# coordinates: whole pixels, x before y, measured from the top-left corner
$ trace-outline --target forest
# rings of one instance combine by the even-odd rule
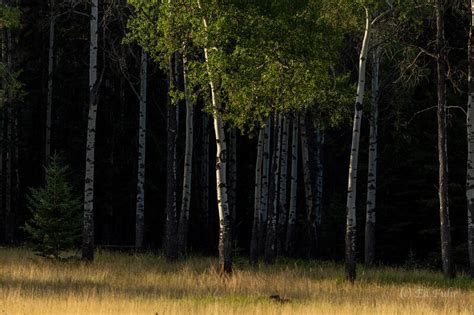
[[[7,314],[59,314],[222,314],[328,314],[473,314],[474,306],[474,0],[62,0],[0,0],[0,312]]]

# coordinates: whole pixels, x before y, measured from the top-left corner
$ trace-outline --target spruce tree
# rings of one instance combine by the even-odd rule
[[[25,224],[24,229],[30,236],[31,241],[35,245],[35,249],[39,255],[57,258],[61,251],[73,248],[81,237],[82,219],[81,204],[78,197],[74,194],[73,190],[66,177],[68,167],[62,163],[58,155],[53,155],[46,169],[46,184],[44,187],[32,188],[27,196],[28,202],[28,206],[32,213],[32,218]]]

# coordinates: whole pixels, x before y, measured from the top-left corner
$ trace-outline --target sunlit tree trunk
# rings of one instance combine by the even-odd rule
[[[294,256],[295,252],[295,242],[297,210],[296,204],[297,200],[297,175],[298,167],[299,137],[299,125],[298,118],[296,114],[293,120],[292,133],[291,160],[291,172],[290,203],[288,219],[287,231],[286,240],[286,251],[290,256]]]
[[[258,238],[260,226],[260,211],[261,203],[262,181],[263,151],[264,133],[264,129],[260,129],[258,138],[257,151],[256,165],[255,170],[255,180],[254,203],[254,215],[253,220],[251,241],[250,248],[250,260],[252,264],[256,264],[258,260]]]
[[[468,87],[469,91],[467,113],[467,126],[468,146],[467,169],[466,191],[468,214],[468,246],[470,266],[470,276],[474,279],[474,77],[473,79],[474,73],[474,0],[471,0],[471,17],[468,52],[469,56],[469,76],[468,80],[469,85]]]
[[[351,150],[350,156],[348,182],[347,199],[347,214],[345,248],[345,264],[346,278],[352,283],[356,277],[356,263],[355,259],[356,249],[356,201],[357,179],[357,174],[359,151],[359,146],[361,123],[365,87],[366,73],[366,63],[369,45],[370,29],[369,13],[366,9],[366,24],[364,33],[364,37],[359,58],[359,74],[353,126]]]
[[[144,191],[146,164],[146,136],[147,104],[147,73],[148,57],[145,51],[142,49],[141,58],[140,81],[140,98],[139,117],[138,152],[137,186],[136,211],[136,229],[135,246],[139,248],[143,247],[145,223],[144,225],[145,197],[145,189]]]
[[[273,173],[272,180],[270,181],[269,196],[269,211],[268,215],[266,236],[265,243],[265,263],[270,264],[274,263],[276,255],[276,244],[278,212],[279,181],[280,173],[281,147],[282,123],[282,118],[281,114],[275,114],[275,136],[273,140],[273,144],[274,148],[273,153],[272,169]]]
[[[444,20],[445,8],[444,0],[437,0],[435,6],[437,33],[436,37],[437,59],[437,92],[438,108],[437,112],[438,124],[438,147],[439,169],[439,186],[438,190],[439,196],[441,235],[442,264],[445,277],[450,278],[454,277],[454,265],[452,259],[452,251],[449,210],[448,189],[448,171],[447,148],[446,113],[446,87],[447,65],[447,59],[446,44],[444,30],[445,24]]]
[[[228,202],[226,165],[227,145],[223,120],[220,113],[221,105],[217,99],[216,88],[212,78],[211,68],[209,62],[208,48],[204,47],[204,54],[205,60],[207,67],[207,73],[209,77],[209,82],[211,93],[211,99],[213,111],[214,125],[216,144],[216,180],[217,198],[219,217],[219,247],[220,271],[223,273],[232,273],[232,246],[231,215]],[[208,29],[206,18],[203,18],[203,25],[206,33]],[[200,9],[201,7],[199,0],[197,2]]]
[[[267,121],[265,129],[264,128],[263,153],[262,188],[260,202],[260,206],[259,221],[260,223],[258,239],[258,252],[263,255],[265,247],[265,235],[267,224],[267,220],[269,200],[269,190],[270,168],[270,159],[271,137],[271,130],[272,122],[270,117]]]
[[[377,178],[377,161],[378,155],[377,151],[378,123],[379,87],[379,74],[381,49],[380,47],[376,47],[373,52],[372,57],[372,109],[370,119],[369,153],[368,162],[368,173],[367,194],[366,213],[365,236],[365,265],[370,266],[374,264],[375,250],[375,235],[376,213],[376,200]]]
[[[288,153],[289,131],[290,120],[285,115],[283,119],[283,124],[281,152],[281,159],[280,182],[278,210],[278,219],[277,242],[277,250],[278,254],[283,254],[284,252],[286,237],[286,228],[288,208],[287,195],[287,185],[288,177],[287,179],[288,169]]]
[[[177,112],[170,95],[168,95],[167,118],[167,186],[166,201],[165,254],[168,259],[174,259],[178,257],[177,230],[177,203],[176,199],[177,181],[176,173],[177,169],[176,152],[177,130]],[[168,88],[170,93],[175,87],[175,79],[174,70],[175,54],[169,57],[169,67]]]
[[[183,188],[181,208],[178,230],[178,246],[181,256],[185,256],[187,253],[187,243],[189,228],[189,216],[191,200],[192,167],[193,157],[194,126],[194,105],[191,99],[191,93],[189,85],[188,87],[187,68],[187,62],[186,58],[183,58],[183,78],[186,102],[186,139],[183,182]]]
[[[83,242],[82,247],[82,257],[84,260],[91,261],[94,259],[94,220],[93,216],[94,202],[94,182],[95,160],[95,149],[96,127],[98,100],[97,62],[98,38],[98,10],[99,0],[91,0],[90,32],[90,48],[89,77],[89,89],[90,95],[88,121],[86,151],[85,179],[84,196]]]

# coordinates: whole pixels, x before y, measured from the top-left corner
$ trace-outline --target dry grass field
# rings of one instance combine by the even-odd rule
[[[115,252],[98,252],[94,264],[87,264],[77,261],[58,262],[38,257],[26,249],[0,249],[0,315],[33,314],[89,315],[94,314],[114,315],[125,314],[226,314],[418,314],[474,314],[474,282],[462,275],[451,281],[444,280],[441,274],[425,270],[408,270],[384,267],[365,271],[359,267],[359,281],[352,286],[343,280],[343,266],[326,262],[280,261],[277,265],[270,267],[250,267],[244,258],[236,261],[234,275],[225,279],[214,272],[217,260],[213,258],[193,257],[183,262],[169,263],[163,257],[149,254],[123,254]],[[278,295],[286,301],[271,299],[271,295]]]

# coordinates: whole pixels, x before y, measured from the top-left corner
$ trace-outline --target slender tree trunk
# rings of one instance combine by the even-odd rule
[[[356,275],[356,263],[355,259],[356,251],[356,201],[357,179],[357,174],[359,151],[359,146],[361,123],[365,87],[366,73],[366,63],[368,51],[370,34],[370,23],[368,11],[366,9],[366,24],[363,41],[360,54],[359,67],[359,75],[355,108],[352,136],[352,141],[349,168],[348,182],[347,203],[347,213],[345,251],[345,264],[346,278],[351,282],[355,281]]]
[[[135,232],[136,230],[135,244],[136,248],[143,248],[145,224],[144,218],[145,204],[145,191],[144,187],[145,183],[146,161],[146,131],[147,109],[147,75],[148,57],[145,51],[143,49],[141,53],[140,86],[140,93],[139,122],[138,147],[137,189],[136,206],[136,225]]]
[[[13,157],[13,145],[12,147],[13,139],[12,133],[13,117],[12,101],[13,97],[7,85],[7,103],[5,109],[6,137],[7,146],[6,150],[5,159],[5,207],[5,240],[7,244],[13,243],[13,229],[14,231],[13,223],[12,196],[12,169],[13,165],[12,161]],[[12,52],[13,54],[13,43],[11,30],[7,29],[6,34],[6,44],[7,52],[6,50],[7,69],[10,74],[14,71]]]
[[[438,109],[437,113],[438,119],[438,147],[439,169],[439,193],[440,213],[441,235],[442,264],[445,277],[450,278],[454,277],[454,266],[452,260],[452,248],[451,239],[449,210],[448,189],[448,171],[447,148],[446,113],[446,86],[447,64],[446,46],[444,30],[444,14],[445,8],[443,0],[436,0],[436,10],[437,39],[436,43],[437,49],[437,74],[438,80],[437,84],[438,98]]]
[[[318,227],[321,226],[323,206],[324,177],[324,161],[323,156],[325,140],[325,135],[323,131],[317,129],[316,134],[317,149],[316,152],[316,191],[315,206],[316,222]]]
[[[217,199],[219,215],[219,249],[220,269],[221,273],[228,274],[232,272],[232,246],[231,215],[228,202],[226,165],[227,145],[223,120],[220,113],[221,109],[221,104],[217,101],[216,88],[212,80],[211,69],[209,62],[208,50],[205,46],[204,55],[208,74],[211,93],[211,97],[213,112],[215,136],[216,140],[216,179]],[[208,28],[206,19],[203,17],[203,23],[206,33]],[[200,1],[196,0],[200,9],[201,9]]]
[[[177,113],[170,95],[168,95],[167,122],[167,187],[166,210],[167,214],[166,219],[165,252],[167,259],[176,259],[178,255],[177,232],[177,204],[176,199],[177,179],[176,175],[177,167],[176,155],[177,127]],[[169,93],[175,88],[175,81],[174,68],[175,56],[170,56],[169,65]]]
[[[376,200],[377,178],[377,161],[378,155],[377,151],[378,123],[379,87],[379,74],[380,62],[381,48],[377,47],[373,52],[372,57],[372,110],[370,120],[369,152],[368,163],[368,175],[367,194],[366,213],[365,236],[365,265],[368,267],[373,265],[375,254],[375,235],[376,213]]]
[[[296,214],[297,206],[296,208],[297,196],[297,180],[298,160],[299,142],[298,144],[299,134],[299,123],[296,114],[293,120],[292,141],[292,146],[291,155],[292,159],[291,170],[291,177],[290,200],[290,207],[289,211],[287,231],[286,240],[286,251],[290,256],[294,256],[295,252],[295,244],[296,224],[296,220],[297,216]]]
[[[260,225],[260,212],[261,202],[262,180],[263,149],[264,135],[264,129],[260,129],[258,138],[257,151],[257,155],[255,171],[255,183],[254,206],[254,216],[253,221],[251,241],[250,250],[250,261],[252,264],[256,264],[258,260],[258,240]]]
[[[194,105],[191,100],[191,95],[190,87],[188,86],[186,69],[187,65],[186,59],[183,58],[184,87],[186,98],[186,137],[185,158],[184,165],[183,188],[180,218],[178,229],[178,246],[181,256],[185,256],[187,253],[187,243],[189,227],[189,217],[191,198],[192,168],[193,147],[194,133]]]
[[[259,220],[260,224],[258,238],[258,251],[260,255],[263,255],[265,248],[265,238],[267,223],[268,207],[269,201],[269,190],[270,168],[270,156],[271,134],[271,117],[267,121],[266,126],[264,130],[263,155],[262,187],[260,203],[260,207]]]
[[[6,161],[5,162],[5,214],[5,240],[7,244],[11,244],[13,241],[13,222],[12,199],[12,151],[12,112],[11,103],[9,102],[6,106],[6,137],[7,145],[5,157]]]
[[[316,251],[319,238],[315,213],[314,198],[313,187],[314,187],[312,178],[311,169],[311,164],[309,152],[309,147],[308,142],[306,121],[305,116],[301,115],[299,118],[300,127],[301,147],[302,156],[303,176],[305,192],[305,198],[307,221],[309,228],[309,244],[310,242],[309,251],[309,255],[315,256]]]
[[[283,119],[283,124],[281,153],[281,157],[280,184],[278,210],[278,219],[277,242],[277,252],[280,254],[284,254],[285,243],[286,239],[286,228],[288,208],[287,195],[287,185],[288,177],[287,179],[288,169],[288,153],[289,131],[289,127],[290,121],[285,115]]]
[[[474,278],[474,77],[473,79],[474,73],[474,0],[471,0],[471,19],[468,50],[469,68],[469,84],[468,88],[469,90],[467,114],[467,126],[468,146],[466,191],[468,214],[468,246],[470,266],[470,274],[471,278]]]
[[[232,219],[232,227],[233,235],[232,240],[236,241],[235,234],[236,236],[236,229],[235,231],[236,226],[237,214],[236,210],[237,196],[236,192],[237,186],[237,140],[236,129],[232,128],[229,133],[229,165],[228,169],[229,179],[229,205],[231,213]]]
[[[19,143],[18,128],[19,106],[15,106],[12,110],[13,110],[12,131],[12,165],[13,169],[12,180],[12,214],[10,219],[11,221],[11,243],[15,243],[17,221],[19,210],[20,187],[19,168]]]
[[[202,133],[201,158],[200,191],[203,227],[202,230],[205,235],[203,235],[206,239],[210,237],[209,233],[210,229],[209,199],[209,128],[210,123],[209,120],[209,115],[206,113],[202,113]]]
[[[89,86],[90,98],[88,118],[87,140],[86,149],[85,182],[84,193],[84,207],[83,230],[82,258],[87,261],[92,261],[94,258],[94,220],[93,216],[94,190],[95,151],[96,121],[97,117],[98,97],[97,64],[98,36],[98,10],[99,0],[92,0],[91,5],[90,30],[90,52],[89,75]]]
[[[278,207],[279,185],[281,150],[282,121],[282,114],[275,114],[275,132],[273,156],[272,168],[273,172],[273,179],[271,182],[270,195],[269,199],[272,203],[268,217],[265,245],[265,264],[273,264],[275,260],[276,254],[277,223],[278,217]]]
[[[51,153],[51,140],[52,108],[53,86],[54,52],[55,28],[55,18],[53,10],[53,4],[52,4],[50,20],[49,37],[48,62],[48,75],[47,98],[46,117],[45,140],[45,158],[44,162],[47,166]]]

